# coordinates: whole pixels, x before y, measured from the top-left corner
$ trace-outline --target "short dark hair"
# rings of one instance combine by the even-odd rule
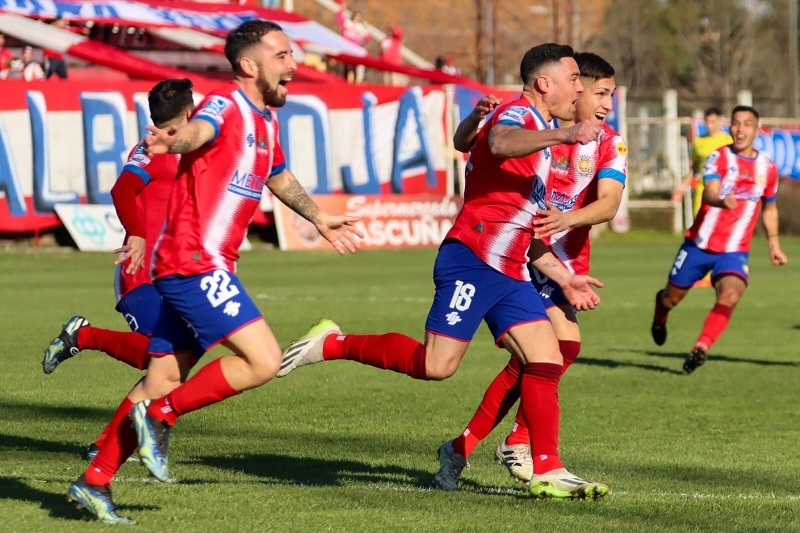
[[[251,19],[246,21],[228,33],[225,45],[225,54],[234,72],[239,72],[238,62],[245,50],[254,45],[258,44],[263,36],[273,31],[283,31],[279,25],[271,21],[260,19]]]
[[[188,108],[192,108],[194,104],[192,93],[192,89],[193,85],[191,80],[185,78],[183,79],[167,79],[160,82],[153,87],[148,94],[148,101],[150,112],[150,117],[154,124],[157,126],[177,118]]]
[[[710,106],[712,107],[707,108],[704,113],[704,118],[706,118],[712,115],[721,116],[722,116],[722,111],[719,107],[715,106]]]
[[[580,75],[591,79],[595,81],[602,79],[611,78],[615,76],[615,70],[611,64],[597,54],[586,52],[574,53],[574,57],[580,70]]]
[[[752,113],[755,117],[757,121],[760,120],[760,116],[756,109],[751,106],[743,105],[738,105],[733,108],[731,115],[731,120],[733,117],[733,115],[739,112],[748,112]]]
[[[574,52],[573,48],[567,45],[561,45],[553,43],[545,43],[532,48],[525,53],[520,65],[520,74],[523,84],[528,83],[529,79],[533,74],[537,74],[543,65],[550,63],[557,62],[566,57],[574,57]]]

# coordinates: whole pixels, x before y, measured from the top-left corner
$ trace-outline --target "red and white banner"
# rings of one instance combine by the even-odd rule
[[[378,196],[356,195],[313,196],[319,207],[330,213],[344,213],[361,217],[355,226],[365,235],[360,248],[394,248],[435,247],[441,244],[463,203],[461,196],[423,195],[384,195]],[[320,236],[315,227],[282,204],[276,201],[275,216],[279,242],[281,250],[332,250],[330,244]]]

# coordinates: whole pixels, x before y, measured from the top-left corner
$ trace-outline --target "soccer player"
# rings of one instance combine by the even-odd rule
[[[704,187],[703,180],[703,174],[705,162],[708,156],[719,148],[733,142],[731,135],[722,129],[722,111],[717,107],[709,107],[704,114],[704,120],[707,130],[705,134],[695,137],[692,142],[692,164],[682,183],[672,191],[673,201],[678,202],[689,188],[693,191],[692,202],[692,213],[696,217],[699,211],[702,201]],[[695,283],[695,287],[702,288],[711,287],[710,275],[706,275]]]
[[[589,273],[590,247],[589,231],[592,225],[608,221],[614,216],[620,204],[627,172],[627,148],[623,139],[603,121],[613,108],[612,97],[616,89],[614,68],[600,56],[590,53],[577,53],[574,57],[578,65],[585,90],[576,101],[575,121],[591,121],[601,128],[599,135],[591,142],[584,144],[553,146],[546,198],[547,209],[539,209],[537,218],[534,222],[538,234],[553,253],[572,273],[585,275]],[[457,490],[457,482],[471,452],[499,423],[519,397],[520,363],[514,357],[489,386],[481,403],[463,433],[445,445],[452,449],[454,459],[443,460],[434,480],[436,487],[445,490]],[[557,337],[563,360],[562,375],[577,358],[581,349],[581,336],[575,310],[558,286],[532,268],[530,272],[534,286],[541,296]],[[518,410],[512,431],[497,449],[495,455],[515,478],[529,483],[533,474],[529,431],[522,413]],[[456,145],[469,148],[471,131],[465,131],[469,124],[457,129]],[[571,124],[562,122],[562,128]],[[481,112],[476,105],[476,115]]]
[[[207,94],[186,126],[164,129],[148,126],[145,155],[182,154],[176,179],[168,204],[165,226],[154,251],[154,285],[165,303],[155,324],[149,347],[151,358],[146,376],[126,397],[134,406],[130,414],[134,427],[121,421],[113,426],[93,463],[68,489],[69,498],[104,522],[130,523],[129,519],[117,515],[109,486],[122,461],[138,447],[141,460],[155,478],[164,482],[168,476],[166,453],[169,430],[177,417],[265,383],[274,377],[280,366],[281,350],[269,326],[235,274],[238,251],[266,183],[273,195],[311,222],[339,253],[356,252],[361,235],[353,224],[358,217],[331,215],[319,209],[285,165],[275,113],[270,108],[284,106],[288,94],[287,85],[297,68],[289,39],[277,23],[253,18],[228,33],[224,50],[233,70],[233,82]],[[190,379],[186,379],[198,351],[205,352],[220,343],[234,353],[206,364]]]
[[[149,262],[155,242],[164,224],[169,196],[177,174],[179,155],[169,154],[146,156],[144,143],[140,142],[132,149],[120,175],[111,190],[115,209],[126,234],[122,247],[114,251],[120,255],[116,262],[114,290],[117,301],[116,308],[128,323],[131,331],[123,332],[93,327],[83,316],[72,316],[64,325],[60,334],[45,349],[42,364],[45,373],[50,374],[64,361],[87,349],[99,350],[140,370],[146,369],[150,359],[147,348],[162,304],[161,298],[153,285],[147,268],[143,268],[145,259]],[[167,79],[156,84],[147,95],[151,119],[156,126],[163,129],[180,126],[186,123],[193,109],[192,82],[188,79]],[[108,433],[107,425],[98,439],[88,447],[84,454],[84,459],[93,460]],[[123,401],[114,417],[126,417],[133,404]]]
[[[575,114],[575,101],[584,89],[571,47],[549,43],[530,48],[521,61],[522,95],[498,107],[477,135],[467,166],[464,204],[440,248],[434,266],[435,297],[426,322],[425,344],[398,333],[379,335],[342,334],[338,326],[330,320],[320,321],[305,337],[285,350],[279,377],[299,366],[337,359],[347,359],[409,375],[415,379],[442,380],[454,374],[481,321],[485,320],[497,343],[520,360],[522,413],[530,428],[535,472],[529,488],[532,496],[539,498],[600,498],[609,492],[605,485],[581,479],[565,470],[558,453],[559,406],[557,392],[563,362],[556,338],[539,295],[531,283],[528,268],[528,252],[533,240],[532,258],[536,266],[572,293],[580,279],[589,295],[580,305],[596,305],[596,295],[588,286],[586,277],[572,276],[539,239],[533,241],[537,209],[547,209],[545,196],[553,145],[587,143],[596,140],[600,126],[587,120],[563,129],[551,128],[552,119],[572,120]],[[452,449],[444,445],[438,452],[443,461],[452,457]]]
[[[716,295],[715,305],[707,316],[697,341],[683,365],[685,373],[691,373],[705,363],[709,350],[727,327],[734,309],[747,287],[749,276],[748,262],[750,246],[760,212],[768,241],[770,258],[773,265],[780,266],[786,264],[788,260],[779,243],[779,219],[776,201],[778,182],[777,166],[763,153],[753,147],[759,128],[759,113],[751,106],[737,106],[732,110],[731,125],[732,144],[718,149],[709,156],[705,164],[703,201],[693,225],[687,230],[685,241],[679,250],[671,268],[665,288],[657,292],[651,331],[654,342],[660,346],[666,342],[668,313],[681,302],[696,281],[710,272]]]

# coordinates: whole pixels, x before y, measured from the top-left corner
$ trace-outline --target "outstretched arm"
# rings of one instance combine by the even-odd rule
[[[314,225],[322,236],[341,254],[349,252],[354,253],[359,247],[359,239],[364,237],[363,233],[354,226],[360,217],[340,215],[331,215],[320,209],[296,178],[288,169],[270,177],[267,181],[267,185],[270,190],[281,202]]]
[[[148,154],[179,153],[187,153],[195,150],[213,139],[216,133],[214,126],[206,120],[200,119],[195,119],[178,128],[172,127],[165,129],[160,129],[154,126],[147,126],[148,133],[144,140]]]

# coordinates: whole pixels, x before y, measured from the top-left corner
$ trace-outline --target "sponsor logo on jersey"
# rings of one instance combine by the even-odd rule
[[[530,178],[534,181],[534,186],[530,196],[529,200],[532,204],[536,204],[540,209],[546,210],[547,206],[545,202],[546,192],[546,187],[544,181],[539,176],[535,175]]]
[[[627,156],[628,154],[628,150],[627,146],[625,142],[621,140],[619,140],[616,145],[616,150],[618,155],[621,156]]]
[[[550,203],[557,207],[561,211],[566,211],[572,209],[577,199],[577,196],[573,196],[569,197],[566,193],[560,193],[553,189],[550,196]]]
[[[228,189],[230,192],[253,199],[260,199],[262,194],[263,188],[265,184],[265,178],[250,172],[241,171],[237,169],[232,176]]]
[[[213,97],[207,101],[203,107],[203,108],[198,111],[198,115],[203,115],[212,117],[216,117],[220,115],[227,106],[229,102],[225,99],[220,97]]]
[[[554,156],[551,162],[551,170],[561,175],[565,175],[568,173],[569,169],[570,160],[568,155],[564,154],[565,155],[554,155]]]
[[[521,106],[514,106],[506,109],[499,118],[499,122],[507,119],[520,124],[524,124],[524,116],[527,112],[528,108]]]

